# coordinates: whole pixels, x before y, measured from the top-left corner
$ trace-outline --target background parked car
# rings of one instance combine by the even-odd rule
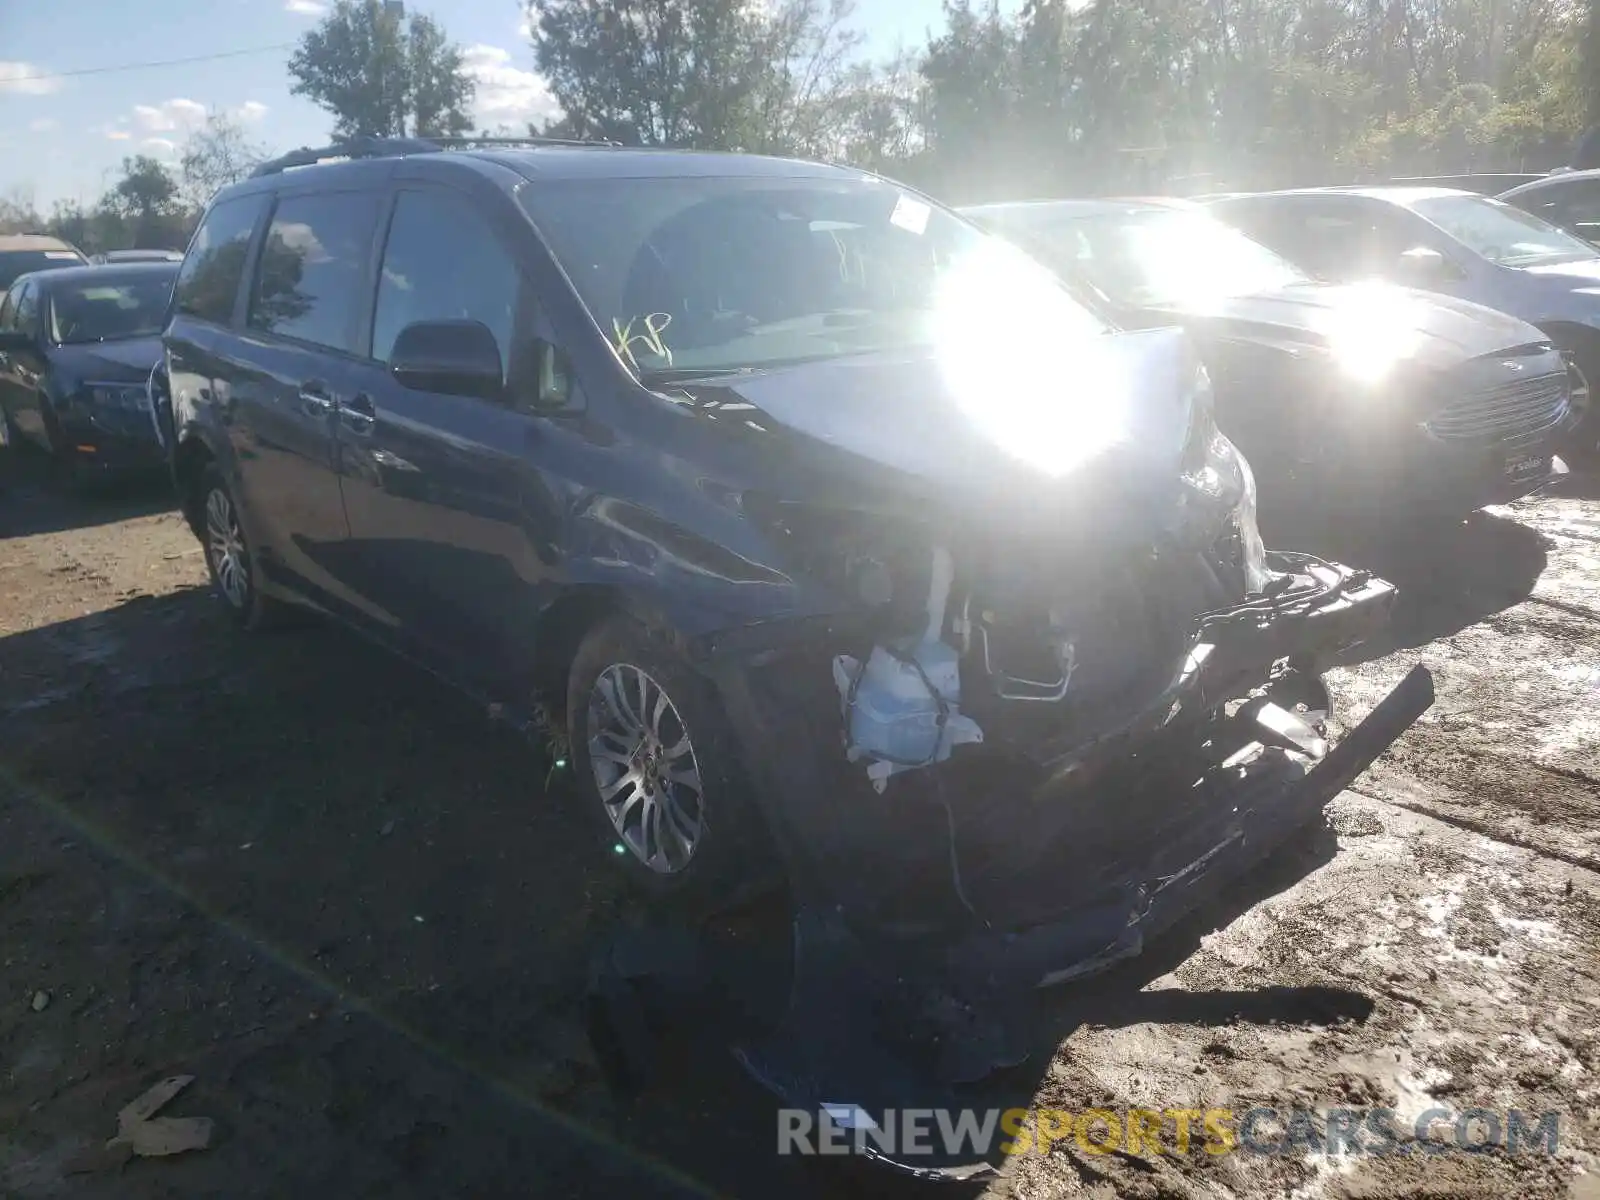
[[[65,478],[76,483],[126,470],[159,468],[165,462],[146,387],[161,352],[159,338],[178,264],[72,267],[20,276],[0,304],[0,418],[6,425],[8,442],[29,441],[48,452]]]
[[[1551,175],[1504,192],[1498,198],[1512,205],[1593,244],[1600,244],[1600,168]]]
[[[93,256],[92,262],[96,264],[121,264],[141,262],[181,262],[184,255],[180,251],[157,249],[128,249],[102,252]]]
[[[19,276],[26,273],[88,263],[86,257],[70,244],[50,236],[30,234],[0,235],[0,292],[5,292]]]
[[[1433,188],[1351,187],[1265,193],[1214,200],[1209,209],[1317,277],[1338,282],[1380,278],[1464,299],[1515,315],[1539,328],[1566,353],[1575,369],[1571,404],[1576,418],[1564,439],[1565,450],[1587,457],[1595,455],[1600,433],[1590,389],[1600,377],[1600,249],[1500,200],[1458,190]]]
[[[1102,200],[990,205],[962,210],[982,225],[1017,241],[1066,277],[1091,290],[1122,326],[1182,325],[1193,335],[1211,371],[1222,430],[1244,450],[1262,484],[1264,520],[1303,511],[1307,501],[1322,501],[1343,514],[1365,505],[1391,519],[1421,506],[1451,515],[1530,492],[1553,479],[1552,444],[1569,417],[1567,372],[1560,354],[1537,328],[1489,308],[1409,289],[1318,283],[1276,253],[1185,201]]]

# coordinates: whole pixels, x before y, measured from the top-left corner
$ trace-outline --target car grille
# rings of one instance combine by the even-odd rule
[[[1514,445],[1532,442],[1560,423],[1567,414],[1571,386],[1566,373],[1545,375],[1472,392],[1443,406],[1426,423],[1427,429],[1438,437],[1454,441],[1494,442]]]

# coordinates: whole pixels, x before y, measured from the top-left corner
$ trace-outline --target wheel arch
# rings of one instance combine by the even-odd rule
[[[602,622],[619,615],[631,617],[663,644],[693,662],[693,617],[685,613],[674,613],[670,598],[639,590],[601,582],[572,585],[541,610],[535,624],[532,651],[532,699],[544,705],[550,717],[564,717],[567,683],[572,663],[586,636]]]
[[[174,483],[182,512],[191,529],[199,536],[201,519],[199,485],[207,466],[216,461],[216,456],[204,438],[195,432],[190,432],[181,438],[174,452],[172,470]]]
[[[1556,319],[1535,322],[1536,326],[1554,341],[1560,343],[1581,344],[1600,352],[1600,329],[1575,321]]]

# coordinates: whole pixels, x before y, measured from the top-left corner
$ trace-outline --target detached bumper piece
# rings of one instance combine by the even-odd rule
[[[969,1103],[960,1090],[1045,1048],[1038,1045],[1038,989],[1086,978],[1140,953],[1146,943],[1269,855],[1289,835],[1313,819],[1433,703],[1433,685],[1427,669],[1418,666],[1340,744],[1296,780],[1270,770],[1241,781],[1239,821],[1187,864],[1163,876],[1130,881],[1051,923],[1018,930],[981,930],[936,948],[901,944],[851,928],[839,913],[817,906],[802,908],[793,921],[794,975],[788,1010],[775,1031],[734,1049],[745,1069],[791,1108],[840,1116]],[[938,1175],[959,1164],[882,1161],[918,1174]],[[1273,742],[1283,737],[1276,712],[1263,710],[1263,738]]]

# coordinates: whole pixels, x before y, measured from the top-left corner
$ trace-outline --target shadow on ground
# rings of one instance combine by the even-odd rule
[[[884,1194],[902,1183],[825,1164],[776,1160],[773,1107],[722,1053],[698,1054],[642,1095],[622,1101],[602,1087],[575,1016],[591,949],[630,907],[606,872],[535,748],[453,692],[338,630],[319,626],[254,639],[239,636],[209,593],[191,589],[0,640],[0,784],[29,819],[56,830],[39,883],[0,905],[0,957],[48,978],[67,1026],[49,1039],[50,1012],[30,1026],[0,1015],[0,1045],[12,1060],[48,1064],[19,1095],[17,1142],[40,1154],[100,1129],[116,1108],[157,1076],[194,1070],[195,1100],[223,1119],[229,1135],[208,1154],[81,1180],[83,1195],[280,1194],[338,1183],[348,1195],[578,1195],[699,1188],[732,1195]],[[1079,1025],[1138,1021],[1323,1023],[1364,1017],[1372,1003],[1356,993],[1280,987],[1246,992],[1141,991],[1191,953],[1204,935],[1331,857],[1331,834],[1293,846],[1121,970],[1053,998],[1034,1058],[971,1102],[1025,1107],[1061,1038]],[[83,895],[85,854],[125,881]]]
[[[1459,521],[1396,526],[1386,531],[1328,533],[1301,548],[1377,573],[1397,585],[1399,597],[1391,622],[1382,636],[1355,649],[1337,665],[1350,666],[1381,658],[1397,649],[1419,647],[1448,636],[1528,599],[1547,563],[1548,539],[1515,519],[1478,511]]]
[[[72,491],[53,478],[46,457],[25,447],[0,448],[0,538],[21,537],[103,525],[170,510],[176,507],[170,479],[159,473],[114,480]]]

